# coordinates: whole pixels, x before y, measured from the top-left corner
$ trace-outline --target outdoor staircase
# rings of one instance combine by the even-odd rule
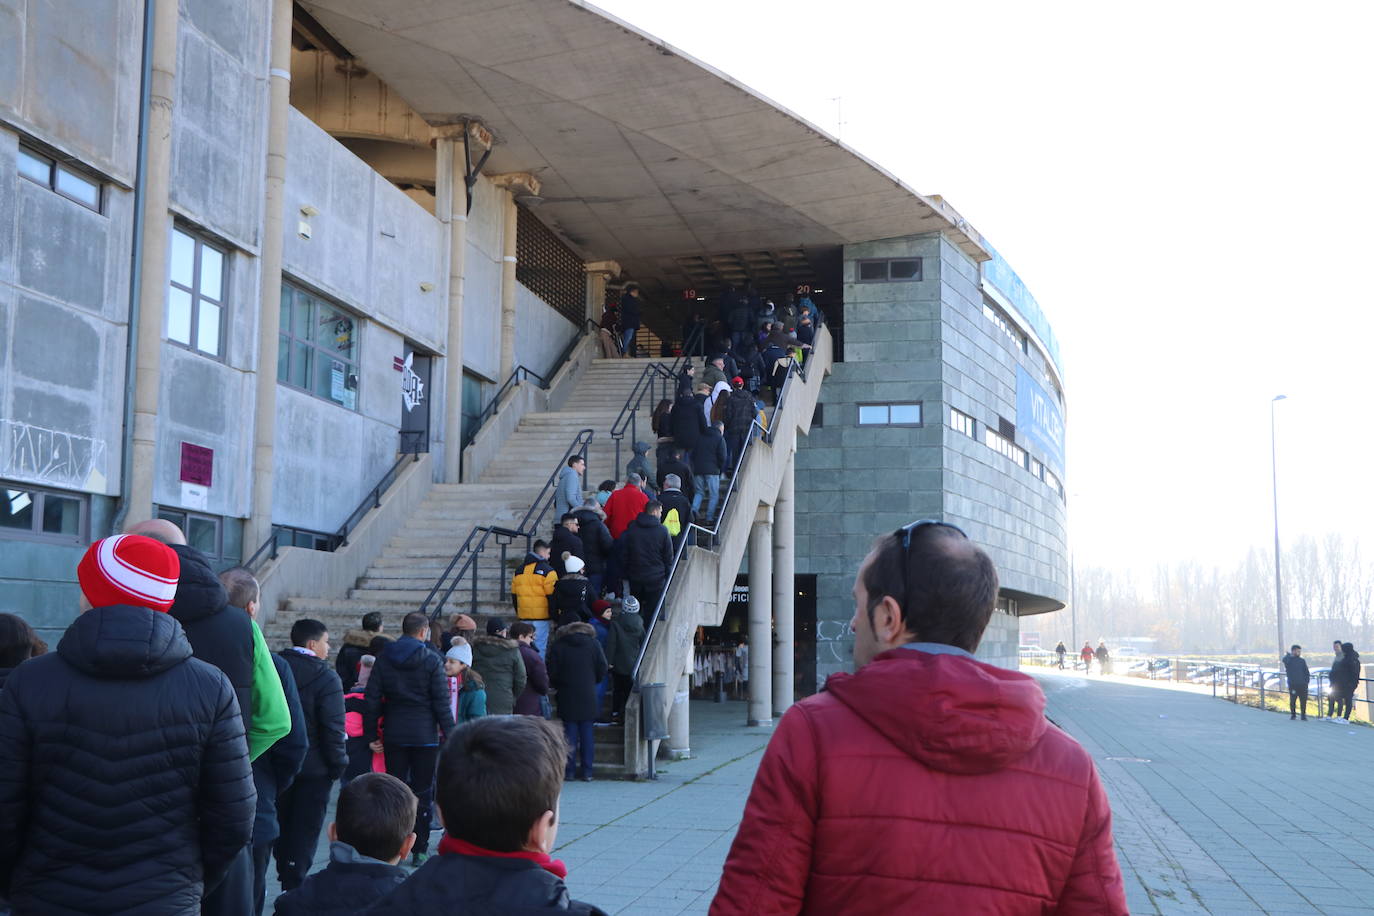
[[[518,528],[581,429],[593,429],[583,486],[593,492],[601,480],[623,478],[623,468],[615,469],[615,446],[608,434],[632,388],[652,359],[595,359],[579,380],[561,410],[526,414],[475,484],[435,484],[422,504],[344,597],[289,597],[265,631],[270,648],[286,646],[291,623],[305,616],[326,623],[337,646],[345,630],[358,627],[363,614],[379,610],[384,616],[388,633],[398,634],[401,616],[422,606],[441,573],[476,526],[495,526],[513,530]],[[477,563],[475,607],[471,581],[465,581],[446,603],[442,619],[455,612],[512,616],[509,594],[511,566],[525,557],[525,538],[506,544],[505,566],[494,536]],[[547,539],[556,520],[546,516],[536,535]],[[638,428],[647,432],[652,403],[644,409]],[[621,465],[633,457],[628,441],[621,447]]]

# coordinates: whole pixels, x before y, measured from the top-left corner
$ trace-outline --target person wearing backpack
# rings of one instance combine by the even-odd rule
[[[664,488],[657,499],[663,505],[663,522],[673,540],[673,550],[675,556],[683,537],[695,520],[690,501],[681,490],[681,481],[677,474],[667,474],[664,479]]]

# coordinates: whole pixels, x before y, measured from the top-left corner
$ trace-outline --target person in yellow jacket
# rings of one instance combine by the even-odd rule
[[[518,618],[531,624],[535,630],[535,642],[541,655],[545,654],[550,628],[551,600],[558,577],[550,564],[550,545],[543,540],[535,540],[531,551],[526,557],[519,572],[514,576],[511,591],[513,603]]]

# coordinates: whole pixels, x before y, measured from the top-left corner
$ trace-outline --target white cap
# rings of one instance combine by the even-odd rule
[[[569,556],[564,563],[565,568],[568,573],[579,573],[584,569],[585,565],[583,560],[575,556]]]
[[[449,649],[446,654],[446,658],[453,659],[470,666],[473,658],[472,646],[466,645],[455,646]]]

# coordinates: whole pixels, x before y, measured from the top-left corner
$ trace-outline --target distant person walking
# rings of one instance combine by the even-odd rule
[[[1097,648],[1094,653],[1099,665],[1099,673],[1103,675],[1110,674],[1110,654],[1105,644],[1105,640],[1100,640]]]
[[[1061,670],[1065,669],[1065,658],[1067,650],[1065,645],[1062,640],[1057,643],[1055,651],[1057,658],[1057,667]]]
[[[1301,657],[1301,646],[1296,644],[1290,647],[1290,652],[1281,658],[1286,674],[1290,703],[1290,720],[1297,718],[1297,704],[1301,699],[1301,720],[1306,721],[1307,717],[1308,691],[1310,680],[1310,672],[1306,660]]]
[[[1329,719],[1340,718],[1348,723],[1352,710],[1354,692],[1359,683],[1361,668],[1358,654],[1350,642],[1341,643],[1341,656],[1331,667],[1330,676],[1331,689],[1327,714]]]
[[[1086,640],[1080,653],[1080,657],[1084,665],[1086,674],[1091,674],[1091,664],[1094,657],[1094,653],[1089,643]]]

